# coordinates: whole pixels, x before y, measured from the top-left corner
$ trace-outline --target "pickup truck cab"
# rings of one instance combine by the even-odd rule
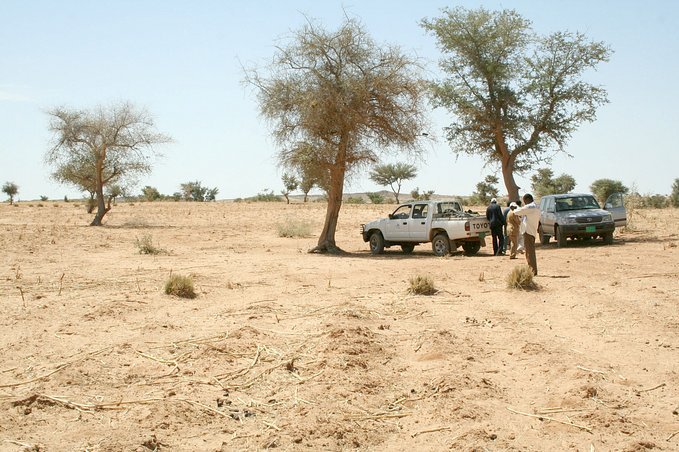
[[[606,200],[605,209],[601,208],[593,195],[587,194],[570,193],[566,194],[547,195],[541,198],[540,203],[541,216],[538,230],[541,242],[544,246],[549,243],[551,237],[556,237],[558,247],[566,246],[568,238],[587,240],[601,236],[605,244],[611,244],[613,240],[613,233],[616,227],[626,225],[626,212],[621,193],[615,193]]]
[[[438,256],[443,256],[452,252],[461,245],[466,255],[473,255],[477,253],[481,246],[485,246],[485,235],[490,233],[489,223],[485,216],[478,215],[464,211],[460,201],[417,201],[402,204],[386,218],[376,220],[360,226],[364,242],[369,242],[371,254],[379,254],[391,246],[400,246],[404,253],[412,253],[416,245],[431,242],[433,251]]]

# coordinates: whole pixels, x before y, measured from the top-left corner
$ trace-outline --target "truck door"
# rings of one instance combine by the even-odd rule
[[[605,203],[605,210],[611,213],[613,219],[616,227],[625,226],[626,224],[626,210],[624,206],[623,193],[614,193],[608,197]]]
[[[390,241],[409,240],[409,222],[412,205],[402,205],[389,215],[389,218],[386,222],[385,240]]]
[[[427,241],[428,237],[428,224],[427,224],[429,213],[429,204],[416,204],[413,206],[411,218],[408,220],[409,224],[409,236],[411,241]]]

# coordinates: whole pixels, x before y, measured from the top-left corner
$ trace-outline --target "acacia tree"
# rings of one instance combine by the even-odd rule
[[[287,204],[290,204],[289,195],[290,193],[298,188],[299,182],[295,176],[287,173],[283,173],[282,180],[284,188],[281,192],[285,198]]]
[[[487,163],[500,166],[505,185],[510,199],[519,199],[514,173],[523,174],[540,162],[549,162],[555,152],[564,152],[564,146],[581,123],[595,121],[597,107],[607,102],[607,93],[603,88],[584,82],[581,78],[586,71],[609,59],[611,51],[603,42],[591,42],[581,33],[557,32],[547,36],[539,36],[532,32],[531,23],[513,10],[491,11],[482,8],[471,10],[460,7],[443,10],[442,17],[422,20],[421,25],[436,37],[444,56],[439,65],[450,78],[432,83],[434,106],[447,108],[456,118],[444,131],[454,152],[483,156]]]
[[[615,193],[621,193],[625,194],[629,192],[629,189],[621,181],[604,178],[593,181],[590,187],[591,192],[595,195],[602,204],[606,201],[609,196]]]
[[[539,197],[551,194],[567,193],[573,190],[576,186],[576,182],[573,176],[564,173],[553,179],[553,171],[549,168],[540,168],[531,178],[533,193]]]
[[[271,122],[274,136],[281,149],[278,158],[283,166],[299,169],[299,161],[305,161],[315,168],[327,190],[328,202],[323,229],[317,245],[311,252],[341,252],[334,239],[343,195],[345,177],[365,165],[379,161],[379,153],[400,150],[417,153],[421,150],[418,139],[425,128],[424,108],[426,87],[420,76],[421,69],[414,59],[404,54],[398,47],[390,45],[378,46],[356,19],[346,18],[338,30],[328,31],[310,21],[294,34],[284,46],[278,47],[272,63],[265,69],[254,69],[246,72],[246,82],[256,87],[261,115]]]
[[[122,103],[108,106],[98,106],[91,110],[77,110],[58,107],[47,112],[51,117],[49,128],[53,134],[54,145],[46,154],[46,161],[56,167],[53,177],[58,181],[72,184],[84,190],[94,189],[97,205],[97,211],[91,225],[100,227],[104,215],[111,209],[110,202],[107,206],[104,190],[109,184],[133,184],[137,177],[151,171],[151,159],[154,145],[171,141],[169,137],[156,132],[153,120],[145,110],[138,109],[129,103]]]
[[[12,182],[6,182],[2,187],[2,192],[4,193],[9,197],[9,201],[10,205],[13,205],[14,196],[18,193],[18,189],[19,189],[18,185]]]
[[[397,163],[395,164],[388,164],[378,165],[370,172],[370,179],[382,186],[387,186],[388,184],[394,194],[396,203],[399,204],[399,197],[401,186],[403,181],[413,179],[417,174],[417,170],[414,165],[405,163]]]

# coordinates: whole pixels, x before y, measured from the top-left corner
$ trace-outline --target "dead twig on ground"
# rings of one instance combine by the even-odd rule
[[[666,383],[662,383],[653,387],[645,389],[637,390],[635,391],[639,393],[649,392],[660,388],[666,386]]]
[[[416,432],[410,435],[414,438],[422,434],[437,432],[442,431],[447,431],[452,430],[452,427],[439,427],[437,428],[427,429]]]
[[[543,420],[553,421],[561,424],[570,426],[578,428],[586,431],[592,434],[592,429],[588,427],[577,424],[570,422],[562,421],[558,419],[543,415],[532,414],[518,411],[512,409],[507,406],[507,410],[516,414],[531,417],[537,418]]]
[[[674,436],[679,435],[679,431],[676,431],[669,435],[667,439],[665,440],[669,442]]]
[[[581,366],[577,365],[576,368],[581,370],[593,373],[605,375],[606,373],[606,372],[598,370],[586,368],[586,367]]]
[[[23,385],[32,383],[46,378],[62,370],[73,363],[65,363],[58,366],[52,371],[40,376],[24,381],[12,383],[8,384],[0,385],[0,388],[4,388],[15,387]]]

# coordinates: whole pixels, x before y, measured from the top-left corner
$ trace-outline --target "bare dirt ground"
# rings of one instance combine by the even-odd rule
[[[538,247],[538,292],[506,290],[505,278],[518,262],[492,256],[485,247],[474,258],[457,254],[437,259],[424,244],[408,257],[395,249],[373,258],[359,236],[360,223],[386,214],[392,206],[344,205],[336,240],[348,254],[341,257],[307,254],[322,226],[325,204],[239,203],[182,203],[118,204],[106,218],[105,227],[92,228],[82,205],[46,202],[0,208],[0,451],[57,451],[242,450],[428,450],[607,451],[679,450],[679,209],[634,211],[633,227],[617,233],[612,247],[596,243]],[[164,295],[163,286],[171,273],[193,276],[200,296],[192,300]],[[289,219],[310,221],[313,238],[279,238],[276,226]],[[408,295],[410,277],[428,274],[440,291],[434,296]],[[134,239],[148,234],[168,255],[140,255]]]

